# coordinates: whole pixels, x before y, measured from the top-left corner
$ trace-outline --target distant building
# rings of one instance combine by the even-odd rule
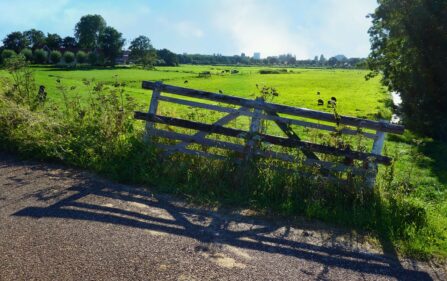
[[[245,57],[246,56],[245,53],[241,53],[241,57]]]
[[[253,55],[253,59],[258,60],[262,59],[261,58],[261,54],[259,52],[255,52]]]

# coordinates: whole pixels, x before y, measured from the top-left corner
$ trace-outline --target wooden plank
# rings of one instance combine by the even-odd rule
[[[193,141],[194,136],[173,132],[157,129],[152,129],[151,135],[175,140],[188,141],[211,147],[215,147],[235,151],[243,154],[245,151],[244,146],[220,141],[205,139],[194,139]],[[306,159],[300,162],[305,165],[312,166],[318,165],[325,169],[337,172],[341,172],[352,171],[353,174],[359,175],[364,174],[364,170],[352,167],[349,167],[342,164],[334,163],[311,159]],[[254,152],[255,155],[266,158],[273,158],[288,162],[296,163],[297,159],[293,156],[288,154],[266,150],[260,151],[259,150]],[[191,151],[198,152],[193,155],[198,155],[207,157],[206,152],[201,153],[198,151],[182,147],[178,147],[175,145],[158,144],[156,145],[166,150],[177,152],[183,152],[191,154]]]
[[[150,104],[148,111],[148,114],[156,114],[157,112],[158,104],[158,100],[161,94],[161,87],[162,83],[161,82],[157,82],[154,86]],[[153,122],[146,122],[144,139],[146,142],[149,141],[149,132],[155,127]]]
[[[190,135],[174,132],[158,129],[154,129],[149,133],[153,136],[183,141],[183,142],[194,143],[209,146],[225,149],[232,150],[240,153],[244,153],[245,149],[243,145],[227,142],[197,137]]]
[[[270,103],[266,103],[260,104],[255,101],[238,97],[191,89],[168,85],[163,84],[161,90],[168,93],[191,97],[204,99],[247,107],[256,108],[263,110],[309,118],[335,123],[376,130],[398,134],[402,134],[404,130],[403,126],[383,122],[379,122],[347,116],[340,116],[340,119],[336,119],[333,114],[329,113],[312,110],[304,108],[300,108]],[[153,89],[155,86],[155,82],[143,81],[142,86],[145,89]]]
[[[356,135],[360,134],[368,138],[374,139],[377,135],[365,132],[362,132],[348,128],[344,128],[340,130],[333,126],[326,125],[283,117],[281,117],[278,115],[275,116],[262,114],[260,117],[262,119],[277,122],[282,122],[289,125],[295,125],[334,132],[339,132],[343,134],[352,135]],[[203,103],[170,97],[160,96],[158,100],[173,103],[189,106],[196,107],[220,112],[224,112],[229,113],[238,112],[238,109],[229,108],[227,107]],[[253,117],[255,113],[248,111],[243,111],[241,115]]]
[[[275,121],[275,122],[284,133],[291,139],[298,140],[296,141],[301,141],[301,140],[298,136],[287,123],[285,123],[279,120]],[[302,150],[303,153],[307,158],[312,159],[318,159],[317,155],[311,151],[306,150]],[[279,116],[276,112],[267,111],[268,114],[276,117],[280,117]]]
[[[163,96],[158,99],[162,101],[179,104],[193,107],[197,107],[205,109],[217,111],[222,112],[231,113],[238,112],[238,109],[221,106],[216,105],[208,104],[192,101],[181,99],[170,97]]]
[[[259,134],[262,141],[281,146],[295,148],[299,147],[303,149],[310,150],[316,152],[325,153],[338,156],[346,156],[355,159],[364,160],[371,159],[375,162],[389,165],[392,160],[388,157],[374,154],[335,148],[333,147],[317,144],[285,138],[278,137],[264,134]],[[233,137],[246,138],[248,132],[240,130],[228,128],[220,126],[200,123],[176,118],[156,115],[139,112],[135,112],[135,119],[150,121],[170,125],[191,129],[209,132]]]
[[[308,166],[320,166],[322,169],[329,170],[336,172],[345,172],[350,171],[356,175],[365,175],[365,169],[358,168],[337,163],[324,161],[313,159],[306,159],[299,162]],[[292,155],[284,153],[277,152],[266,150],[262,151],[255,153],[259,156],[266,158],[273,158],[288,162],[296,163],[298,159]]]
[[[374,188],[375,184],[376,176],[377,178],[378,168],[377,163],[373,162],[367,160],[368,164],[368,170],[367,175],[365,181],[366,186],[371,189]],[[373,144],[373,146],[371,152],[374,154],[381,155],[382,153],[383,148],[386,134],[384,132],[378,131],[377,131],[376,136],[377,134],[377,137]]]
[[[261,129],[261,121],[260,117],[262,113],[263,112],[259,109],[254,109],[253,116],[250,123],[249,134],[250,139],[247,140],[246,147],[247,150],[246,155],[246,160],[252,157],[254,152],[256,151],[260,141],[255,139],[259,136]],[[255,99],[257,102],[261,102],[265,101],[261,98],[259,97]]]
[[[222,126],[235,119],[240,116],[242,112],[247,111],[248,111],[248,108],[246,108],[242,107],[242,108],[223,117],[214,123],[212,124]],[[199,131],[194,136],[194,137],[199,139],[204,138],[209,134],[209,132]],[[178,143],[177,147],[185,147],[190,143],[186,142],[183,142],[179,144]]]

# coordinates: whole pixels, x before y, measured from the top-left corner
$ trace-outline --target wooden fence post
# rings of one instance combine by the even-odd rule
[[[365,182],[368,188],[373,189],[375,185],[377,175],[378,171],[378,164],[375,162],[370,162],[369,161],[367,169],[368,168],[366,176]],[[374,141],[371,153],[375,154],[380,155],[382,154],[386,133],[381,131],[377,131],[376,133],[376,137]]]
[[[151,100],[149,107],[148,114],[154,114],[154,116],[157,112],[159,100],[157,99],[160,97],[161,93],[162,82],[156,82],[152,95]],[[146,123],[144,139],[146,143],[150,140],[151,134],[150,134],[155,125],[155,123],[147,121]]]
[[[248,139],[246,146],[247,146],[247,150],[246,159],[248,159],[252,157],[257,148],[259,141],[253,138],[255,138],[260,133],[261,127],[261,120],[262,110],[255,107],[254,112],[254,113],[251,120],[249,134],[250,139]],[[260,97],[259,97],[254,100],[260,103],[264,103],[264,99]]]

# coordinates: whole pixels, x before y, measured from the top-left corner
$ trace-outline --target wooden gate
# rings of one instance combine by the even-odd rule
[[[153,136],[175,140],[180,142],[173,145],[157,144],[168,152],[178,152],[222,159],[227,157],[197,149],[187,148],[191,143],[233,151],[246,158],[254,156],[273,158],[290,162],[297,161],[295,157],[287,153],[263,149],[259,149],[261,143],[300,150],[306,157],[300,162],[305,165],[317,166],[326,171],[342,172],[347,171],[355,175],[365,175],[366,183],[369,187],[374,187],[378,164],[390,165],[393,159],[382,155],[382,151],[386,133],[402,134],[405,127],[382,121],[380,122],[352,117],[335,115],[330,113],[266,102],[261,97],[253,100],[232,96],[167,85],[160,82],[143,81],[142,87],[153,91],[148,113],[135,112],[135,118],[146,121],[146,137],[148,141]],[[302,140],[292,128],[292,125],[350,135],[361,135],[374,141],[370,152],[354,151],[349,148],[341,148]],[[228,114],[211,124],[193,121],[156,114],[160,101],[220,112]],[[264,133],[261,129],[261,120],[269,120],[274,122],[287,137],[280,137]],[[250,119],[249,130],[242,130],[223,126],[240,116],[246,116]],[[156,128],[156,123],[187,129],[197,130],[194,135]],[[232,138],[242,139],[244,144],[207,138],[211,134],[217,134]],[[317,154],[326,154],[344,157],[343,162],[322,161]],[[179,96],[220,103],[213,104],[185,99],[177,98]],[[354,161],[363,161],[361,167],[350,166]],[[285,114],[292,117],[298,117],[302,120],[279,116]],[[161,93],[168,93],[168,96]]]

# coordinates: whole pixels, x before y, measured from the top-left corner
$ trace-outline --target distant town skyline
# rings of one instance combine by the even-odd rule
[[[285,0],[280,2],[271,0],[218,0],[214,1],[192,0],[153,1],[149,0],[119,1],[55,0],[50,3],[40,0],[30,1],[20,0],[12,1],[0,0],[0,8],[3,12],[0,22],[0,39],[13,31],[23,31],[33,28],[63,36],[73,35],[74,26],[81,16],[88,14],[101,14],[108,24],[122,32],[128,43],[139,35],[145,35],[149,37],[156,48],[167,48],[176,53],[238,55],[244,53],[252,58],[256,52],[262,58],[290,53],[300,59],[311,59],[315,56],[323,54],[327,57],[343,54],[349,57],[367,57],[370,47],[367,31],[371,24],[366,14],[372,13],[377,5],[376,0]]]

